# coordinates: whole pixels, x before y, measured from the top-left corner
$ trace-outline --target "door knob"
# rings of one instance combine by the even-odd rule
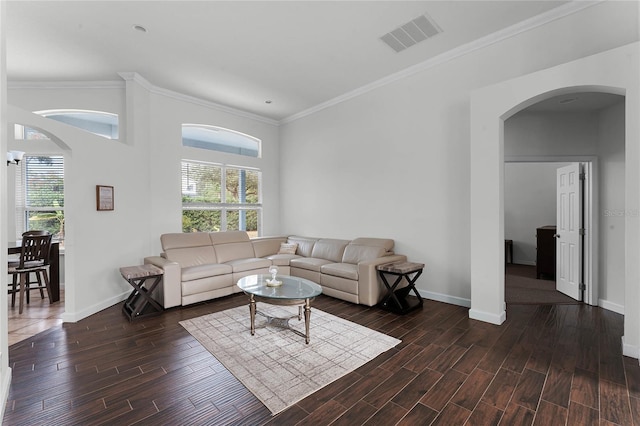
[[[558,234],[553,234],[553,237],[556,238],[560,238],[560,235]]]

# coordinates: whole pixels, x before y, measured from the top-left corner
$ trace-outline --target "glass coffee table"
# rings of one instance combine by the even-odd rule
[[[240,279],[237,284],[240,289],[249,296],[250,317],[251,325],[251,335],[255,335],[255,318],[257,314],[267,318],[267,324],[288,329],[305,338],[305,342],[309,344],[309,331],[311,310],[310,305],[312,300],[322,293],[322,288],[317,284],[307,279],[288,276],[278,276],[277,280],[283,283],[277,286],[269,286],[267,280],[271,279],[271,275],[252,275]],[[299,305],[298,315],[283,318],[270,316],[258,311],[255,306],[257,301],[275,305]],[[305,320],[305,334],[289,326],[289,321],[294,318],[302,319],[303,307]]]

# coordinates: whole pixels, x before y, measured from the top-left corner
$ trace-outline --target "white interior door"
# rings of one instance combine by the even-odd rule
[[[582,181],[580,177],[583,166],[579,163],[574,163],[568,166],[557,169],[557,221],[556,242],[556,284],[557,290],[577,300],[582,300],[580,287],[582,267],[582,240],[581,231],[583,226],[582,221]]]

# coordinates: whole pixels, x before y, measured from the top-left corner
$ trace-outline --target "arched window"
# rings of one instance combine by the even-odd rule
[[[102,137],[109,139],[118,139],[119,125],[118,115],[109,112],[85,110],[58,109],[56,110],[35,111],[34,113],[81,129]]]
[[[35,129],[19,124],[14,124],[14,140],[49,140],[50,138],[45,134]]]
[[[260,156],[260,148],[261,140],[252,136],[241,133],[236,131],[214,126],[193,124],[182,124],[182,144],[185,146],[216,151],[237,154],[256,158]]]

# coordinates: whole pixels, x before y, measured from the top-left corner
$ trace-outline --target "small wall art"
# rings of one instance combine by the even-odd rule
[[[96,185],[96,191],[97,211],[107,211],[114,210],[114,186]]]

